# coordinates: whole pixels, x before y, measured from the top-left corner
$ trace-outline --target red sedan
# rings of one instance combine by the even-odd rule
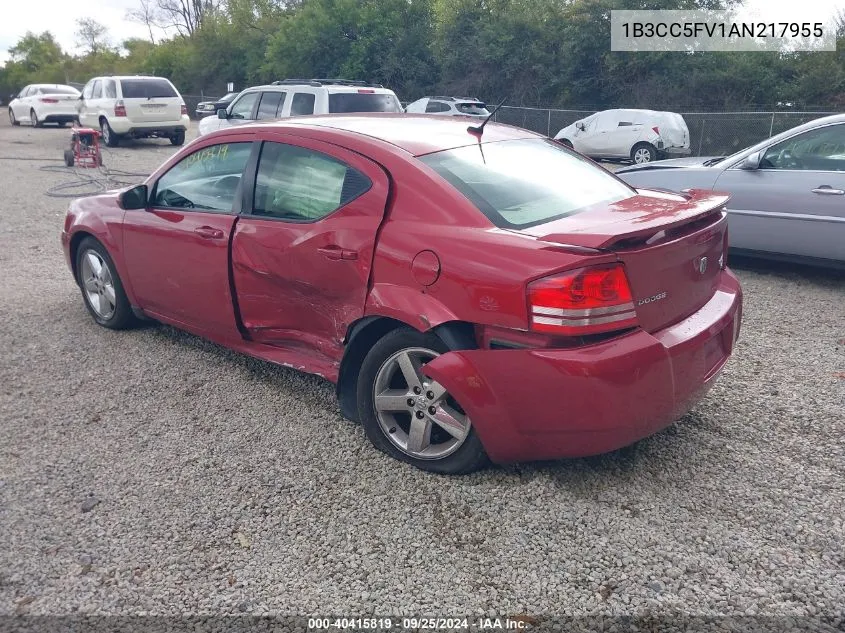
[[[726,196],[698,190],[682,195],[633,189],[587,159],[530,131],[492,123],[479,133],[463,119],[399,115],[314,116],[234,128],[207,135],[184,147],[138,187],[72,202],[61,237],[67,259],[93,320],[107,328],[127,328],[140,319],[159,320],[260,359],[323,376],[336,384],[341,413],[361,422],[376,447],[419,468],[442,473],[466,473],[486,463],[582,456],[614,450],[656,432],[684,414],[706,393],[730,355],[740,330],[741,287],[726,266],[727,241]]]

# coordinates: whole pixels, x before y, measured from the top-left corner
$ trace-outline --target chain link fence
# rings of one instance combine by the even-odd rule
[[[690,133],[690,143],[692,155],[704,156],[713,155],[728,155],[791,128],[814,119],[832,114],[833,112],[815,112],[769,111],[763,112],[682,112]],[[525,128],[552,137],[561,129],[594,113],[594,110],[567,110],[504,106],[493,116],[496,121]]]

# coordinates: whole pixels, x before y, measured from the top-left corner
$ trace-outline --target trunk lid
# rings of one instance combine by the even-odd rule
[[[730,197],[703,190],[693,190],[684,196],[668,192],[644,191],[639,195],[608,205],[599,205],[568,217],[521,230],[546,242],[586,247],[613,252],[624,265],[631,289],[639,323],[646,331],[653,332],[680,321],[702,307],[715,293],[726,242],[727,216],[723,207]]]

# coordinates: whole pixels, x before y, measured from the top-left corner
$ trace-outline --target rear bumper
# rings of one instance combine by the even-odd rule
[[[126,118],[118,117],[108,120],[113,131],[117,134],[136,137],[153,136],[169,137],[175,135],[178,131],[186,132],[189,125],[189,117],[186,115],[179,120],[173,121],[151,122],[134,122]]]
[[[446,386],[468,413],[490,458],[498,463],[586,456],[618,449],[661,430],[685,414],[707,393],[733,350],[741,319],[742,295],[738,280],[726,269],[716,293],[706,305],[680,323],[653,334],[640,330],[606,342],[575,349],[466,350],[444,354],[425,366],[425,372]]]
[[[674,157],[683,156],[688,156],[692,153],[690,147],[665,147],[659,151],[660,153],[665,155]]]

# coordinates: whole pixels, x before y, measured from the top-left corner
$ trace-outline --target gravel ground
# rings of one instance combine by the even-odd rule
[[[246,358],[165,326],[116,333],[94,325],[63,261],[58,238],[67,201],[42,195],[65,176],[40,170],[44,164],[59,165],[68,130],[0,127],[0,297],[0,614],[132,614],[136,613],[263,614],[525,614],[541,618],[553,614],[817,615],[842,628],[845,598],[845,285],[842,275],[764,264],[738,269],[746,294],[745,321],[736,353],[710,395],[677,425],[629,449],[596,458],[495,468],[463,478],[433,477],[400,464],[373,449],[359,426],[340,418],[330,383]],[[167,141],[146,141],[106,153],[107,167],[148,173],[174,150]]]

